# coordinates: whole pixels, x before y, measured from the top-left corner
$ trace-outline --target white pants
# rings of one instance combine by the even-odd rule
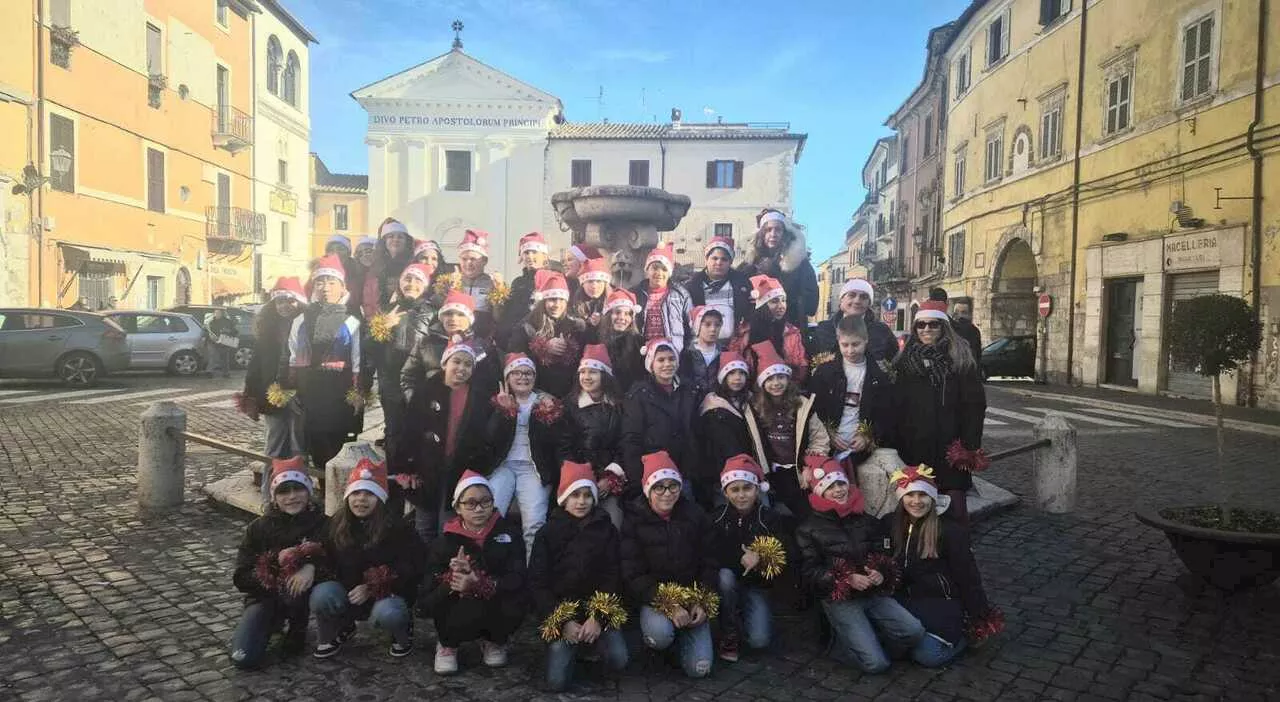
[[[535,465],[531,461],[515,460],[506,460],[496,468],[488,478],[493,490],[495,505],[505,518],[514,497],[518,502],[526,551],[526,560],[530,556],[535,535],[545,523],[549,501],[549,488],[544,486]]]

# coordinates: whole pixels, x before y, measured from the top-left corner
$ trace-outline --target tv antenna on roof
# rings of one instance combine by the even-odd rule
[[[603,108],[605,104],[604,91],[603,85],[598,86],[598,92],[596,96],[587,98],[585,99],[595,101],[597,104],[597,120],[603,120]]]

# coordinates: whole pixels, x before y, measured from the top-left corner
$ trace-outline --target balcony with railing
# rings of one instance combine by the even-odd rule
[[[259,245],[265,243],[265,215],[237,207],[207,206],[206,211],[206,238],[211,242],[222,244],[244,244]]]
[[[253,136],[252,119],[248,114],[229,105],[221,104],[215,107],[213,115],[212,135],[214,147],[223,148],[233,153],[251,145]]]

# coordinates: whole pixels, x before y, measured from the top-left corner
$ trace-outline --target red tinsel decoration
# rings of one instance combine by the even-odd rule
[[[611,471],[604,471],[601,476],[601,480],[605,482],[607,491],[611,495],[621,495],[626,484],[626,480],[625,476],[621,476]]]
[[[282,584],[294,575],[304,566],[323,553],[323,547],[320,542],[308,541],[283,552],[284,557],[280,559],[280,579]]]
[[[545,425],[551,425],[559,421],[563,414],[563,407],[560,401],[550,396],[546,396],[534,406],[531,413],[533,419]]]
[[[990,460],[983,448],[971,450],[965,448],[960,440],[956,439],[948,446],[945,457],[954,468],[975,473],[985,470],[990,464]]]
[[[392,595],[392,584],[398,577],[388,565],[381,565],[367,569],[363,575],[363,582],[368,588],[371,601],[376,601]]]
[[[233,401],[238,412],[244,415],[252,417],[259,414],[260,410],[255,399],[241,392],[237,392],[233,394]]]
[[[979,619],[971,619],[968,623],[968,634],[971,641],[975,644],[1004,631],[1005,625],[1005,617],[1002,611],[997,607],[991,607],[985,615]]]
[[[887,554],[881,553],[874,553],[869,556],[863,568],[864,574],[872,570],[878,571],[883,577],[883,582],[874,589],[880,590],[885,594],[891,594],[896,590],[900,575],[897,565],[893,558]]]
[[[268,551],[259,555],[256,561],[254,572],[255,578],[268,590],[274,590],[278,587],[280,580],[278,576],[277,551]]]
[[[529,341],[530,353],[543,365],[572,365],[577,363],[581,354],[581,344],[572,338],[560,337],[566,343],[563,353],[556,355],[552,354],[549,347],[551,339],[540,337],[534,337]]]
[[[471,587],[461,593],[462,597],[466,598],[486,600],[490,599],[496,594],[496,580],[480,569],[472,569],[477,579]]]
[[[850,599],[855,591],[850,582],[850,576],[857,572],[845,559],[835,558],[828,573],[833,580],[830,600],[837,601],[844,601]]]

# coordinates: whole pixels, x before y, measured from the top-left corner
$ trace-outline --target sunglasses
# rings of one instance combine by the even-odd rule
[[[933,320],[931,321],[922,321],[915,323],[915,330],[934,329],[941,329],[942,325],[940,321]]]

